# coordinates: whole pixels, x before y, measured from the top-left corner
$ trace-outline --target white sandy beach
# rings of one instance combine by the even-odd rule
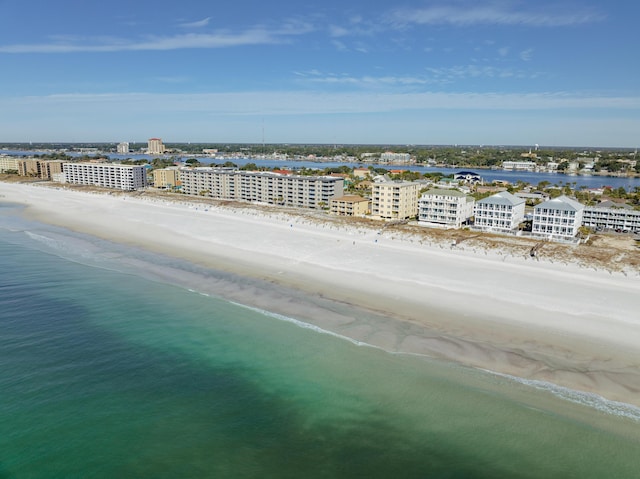
[[[580,267],[576,264],[551,263],[462,244],[454,249],[395,232],[325,223],[284,211],[197,204],[186,197],[171,201],[142,196],[97,194],[35,185],[0,183],[0,200],[25,204],[32,218],[110,240],[138,246],[208,266],[285,285],[301,291],[384,314],[394,320],[386,324],[354,322],[309,312],[299,312],[296,317],[322,328],[395,352],[423,354],[524,378],[547,381],[578,390],[595,392],[609,399],[640,405],[640,277],[636,274],[626,275]],[[281,303],[275,312],[294,315],[296,311]]]

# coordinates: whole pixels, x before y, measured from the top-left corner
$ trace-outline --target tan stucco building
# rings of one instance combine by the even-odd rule
[[[370,202],[368,199],[355,195],[344,195],[346,196],[330,199],[330,213],[341,216],[365,216],[370,213]]]
[[[414,217],[418,214],[418,197],[421,186],[421,184],[407,181],[387,181],[383,182],[377,182],[372,184],[372,193],[371,214],[373,218],[385,220],[408,219]]]
[[[170,189],[174,188],[180,184],[180,173],[177,167],[174,168],[157,169],[153,171],[153,177],[154,187],[159,188],[165,188]]]

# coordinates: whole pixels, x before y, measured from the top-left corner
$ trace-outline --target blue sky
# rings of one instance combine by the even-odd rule
[[[157,136],[169,142],[324,143],[459,144],[637,147],[640,142],[640,26],[640,1],[503,1],[325,0],[321,2],[236,0],[163,2],[159,1],[61,1],[0,0],[0,141],[141,141]]]

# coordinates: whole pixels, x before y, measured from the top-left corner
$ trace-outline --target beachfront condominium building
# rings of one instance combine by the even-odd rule
[[[371,215],[373,219],[390,220],[403,220],[412,218],[416,216],[418,211],[418,198],[421,185],[418,183],[406,181],[380,181],[372,183],[371,204]]]
[[[357,195],[344,195],[346,196],[337,197],[330,200],[330,212],[335,215],[342,216],[348,216],[363,217],[370,213],[370,201],[367,199]]]
[[[153,186],[157,188],[168,189],[173,189],[180,185],[180,173],[178,167],[169,167],[171,168],[157,169],[152,172],[153,178]]]
[[[618,204],[611,201],[606,201],[593,206],[586,206],[583,215],[583,225],[598,230],[604,230],[624,232],[640,232],[640,211],[634,209],[630,205],[622,204]]]
[[[18,172],[18,158],[5,155],[0,155],[0,173],[11,172]]]
[[[197,195],[217,199],[237,200],[306,208],[318,208],[328,207],[332,198],[343,195],[344,185],[344,180],[340,178],[323,176],[307,176],[284,174],[274,172],[246,171],[229,168],[221,168],[204,167],[200,168],[180,168],[180,178],[182,185],[182,192],[188,195]]]
[[[524,219],[526,201],[506,191],[503,191],[477,201],[474,207],[474,226],[485,231],[506,232],[515,231]]]
[[[20,176],[40,177],[40,163],[38,159],[32,158],[25,158],[17,160],[18,172]]]
[[[161,155],[165,153],[165,146],[160,138],[152,138],[148,140],[148,148],[147,152],[151,155]]]
[[[127,142],[122,142],[117,145],[116,150],[118,154],[128,154],[129,152],[129,143]]]
[[[420,225],[447,228],[459,228],[470,219],[473,214],[474,204],[474,198],[460,191],[452,189],[433,188],[425,192],[420,198],[418,220]]]
[[[551,240],[571,240],[576,237],[583,220],[584,205],[564,195],[541,203],[534,208],[534,214],[532,226],[532,234],[539,236],[543,236]]]
[[[24,176],[37,177],[46,180],[50,180],[57,175],[61,174],[63,171],[63,162],[59,160],[40,160],[32,158],[21,158],[15,160],[15,168],[12,168],[17,171],[19,175]],[[2,167],[0,164],[0,170]]]
[[[134,190],[146,187],[147,183],[146,172],[146,168],[141,165],[126,165],[107,163],[64,163],[63,167],[64,173],[64,182],[74,184],[95,186],[125,190]]]
[[[63,172],[63,168],[64,162],[60,160],[49,160],[45,161],[40,161],[40,178],[46,180],[50,180],[59,177]]]

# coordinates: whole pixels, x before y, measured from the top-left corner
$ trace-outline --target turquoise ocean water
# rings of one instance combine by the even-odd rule
[[[310,328],[286,318],[197,291],[197,275],[226,291],[247,287],[241,278],[231,279],[222,274],[22,219],[19,208],[0,204],[0,478],[336,478],[574,478],[640,478],[640,413],[635,408],[507,378],[418,357],[392,354]],[[160,266],[190,272],[188,286],[180,275],[171,278]]]

